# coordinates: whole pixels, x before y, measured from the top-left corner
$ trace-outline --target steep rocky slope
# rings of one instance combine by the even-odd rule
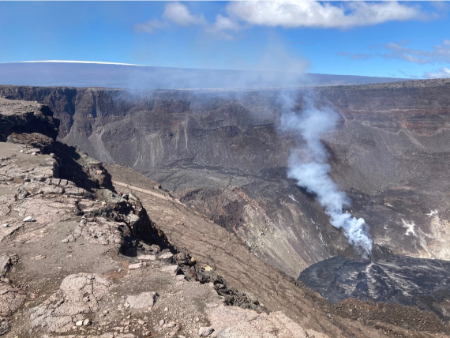
[[[312,196],[299,189],[292,180],[286,179],[286,165],[290,150],[296,143],[295,135],[279,133],[279,118],[282,110],[279,91],[239,92],[205,91],[201,92],[179,91],[128,92],[120,90],[19,87],[2,86],[0,92],[4,97],[34,100],[48,104],[61,120],[59,139],[71,145],[76,145],[98,160],[132,167],[158,182],[183,202],[210,216],[214,222],[235,233],[257,255],[294,278],[307,266],[337,254],[351,254],[352,250],[343,235],[331,226],[322,208]],[[356,216],[365,218],[375,243],[388,247],[396,253],[428,258],[449,259],[448,249],[449,189],[447,168],[449,149],[449,118],[450,100],[448,80],[403,82],[379,85],[322,87],[313,91],[318,105],[330,103],[340,112],[341,118],[336,132],[325,135],[323,140],[329,152],[333,178],[353,199],[352,211]],[[302,110],[302,97],[312,93],[305,89],[295,93],[299,98],[295,109]]]

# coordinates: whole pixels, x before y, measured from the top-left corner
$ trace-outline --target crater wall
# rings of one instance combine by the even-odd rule
[[[281,111],[278,90],[232,92],[218,91],[168,91],[134,92],[96,88],[30,87],[0,86],[0,95],[8,98],[37,101],[49,105],[61,122],[59,139],[70,145],[76,145],[98,160],[128,166],[161,183],[162,187],[238,236],[256,255],[295,278],[307,266],[337,254],[353,255],[343,235],[331,226],[321,206],[308,194],[286,178],[286,165],[290,150],[296,143],[295,135],[277,133]],[[354,200],[351,210],[356,216],[366,218],[374,242],[392,249],[394,253],[427,258],[450,259],[450,251],[445,244],[449,238],[449,183],[447,170],[450,151],[450,82],[434,80],[371,85],[322,87],[313,90],[301,89],[294,93],[299,99],[296,109],[301,110],[301,96],[315,95],[318,106],[332,104],[342,116],[336,131],[325,136],[323,141],[329,151],[333,179]]]

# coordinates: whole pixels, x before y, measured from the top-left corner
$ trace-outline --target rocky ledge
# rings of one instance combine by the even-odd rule
[[[253,297],[235,289],[210,266],[198,263],[188,252],[182,252],[171,246],[162,232],[150,219],[138,198],[132,193],[118,194],[112,187],[109,175],[101,164],[75,149],[54,141],[57,123],[45,106],[32,103],[0,100],[1,135],[6,142],[0,142],[0,333],[6,337],[101,337],[108,338],[157,337],[326,337],[311,329],[305,329],[279,311],[270,312]]]
[[[4,142],[11,133],[40,133],[55,140],[58,134],[59,120],[53,118],[53,113],[47,106],[40,104],[24,101],[16,101],[0,98],[0,141]]]

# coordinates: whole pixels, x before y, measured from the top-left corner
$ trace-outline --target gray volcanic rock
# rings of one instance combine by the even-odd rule
[[[30,133],[35,132],[43,134],[53,139],[56,139],[58,133],[59,121],[54,119],[53,118],[53,114],[49,108],[41,104],[29,102],[4,100],[0,98],[0,141],[4,142],[11,133]]]
[[[30,325],[33,329],[42,328],[50,332],[67,332],[71,330],[74,322],[81,320],[87,315],[92,312],[98,311],[99,307],[99,302],[108,292],[112,283],[105,278],[97,274],[81,273],[67,276],[61,283],[60,290],[46,301],[38,306],[30,309]]]
[[[0,93],[6,97],[35,100],[49,105],[61,121],[59,139],[70,145],[75,145],[99,160],[131,167],[157,181],[181,201],[193,207],[238,236],[257,255],[294,278],[309,265],[336,255],[350,255],[352,251],[343,235],[329,224],[328,218],[313,196],[295,185],[295,181],[286,179],[286,164],[292,146],[302,147],[294,135],[277,133],[281,111],[279,100],[280,92],[276,90],[244,91],[163,91],[133,92],[95,88],[48,88],[0,86]],[[450,178],[447,170],[450,150],[450,109],[449,80],[430,80],[356,86],[319,87],[313,91],[304,88],[295,93],[299,98],[295,110],[302,110],[301,98],[312,93],[316,95],[318,106],[331,104],[342,114],[336,132],[325,135],[323,141],[330,155],[331,175],[340,188],[348,193],[353,202],[350,210],[355,216],[365,218],[375,243],[388,247],[398,254],[427,258],[450,259],[448,227],[450,223]]]
[[[8,332],[11,328],[9,323],[6,318],[0,317],[0,335],[2,335]]]
[[[333,257],[315,264],[302,271],[298,279],[321,294],[324,298],[333,303],[339,302],[351,298],[355,298],[365,301],[370,301],[409,305],[416,305],[423,309],[434,311],[442,318],[450,319],[448,312],[448,300],[450,296],[450,261],[417,258],[397,255],[383,247],[375,246],[370,260],[363,261],[342,257]]]

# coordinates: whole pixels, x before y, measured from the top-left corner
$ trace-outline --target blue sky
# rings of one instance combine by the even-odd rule
[[[450,77],[450,25],[448,17],[450,2],[330,2],[279,0],[280,1],[225,2],[0,2],[0,62],[44,60],[66,60],[99,61],[170,67],[304,71],[319,73],[399,77]]]

